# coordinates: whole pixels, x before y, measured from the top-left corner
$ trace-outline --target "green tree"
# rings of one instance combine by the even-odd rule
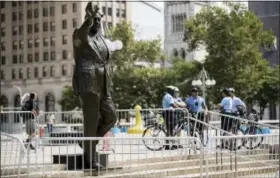
[[[279,94],[280,88],[279,84],[280,82],[279,69],[280,67],[278,66],[274,68],[270,68],[264,82],[259,90],[258,89],[250,99],[254,102],[254,101],[258,104],[260,108],[260,112],[263,113],[265,108],[267,107],[269,103],[279,103]]]
[[[74,94],[71,86],[65,86],[62,92],[62,96],[60,100],[58,102],[61,106],[63,111],[67,111],[75,109],[76,107],[80,107],[80,103],[78,99]]]
[[[247,10],[243,5],[228,3],[228,7],[230,11],[219,7],[208,7],[204,8],[192,18],[185,22],[185,36],[184,40],[189,44],[188,46],[190,51],[197,49],[202,45],[206,46],[206,49],[208,53],[204,64],[210,75],[214,77],[216,81],[216,88],[211,90],[213,98],[217,103],[218,99],[218,90],[223,87],[235,87],[240,97],[247,97],[251,95],[251,89],[257,90],[261,87],[265,79],[268,63],[262,59],[262,56],[259,50],[261,48],[267,49],[272,45],[274,37],[272,31],[263,31],[263,24],[253,13]]]

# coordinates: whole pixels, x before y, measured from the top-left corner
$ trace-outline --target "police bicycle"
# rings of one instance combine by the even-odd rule
[[[142,136],[143,138],[148,137],[152,137],[152,143],[148,143],[146,139],[143,139],[142,141],[146,148],[152,151],[159,151],[165,149],[166,145],[164,140],[158,138],[161,137],[166,137],[167,135],[167,130],[165,125],[164,122],[160,121],[161,120],[154,118],[156,119],[150,119],[150,122],[146,124],[146,128],[143,133]],[[196,137],[197,139],[201,141],[201,142],[204,147],[207,145],[208,141],[208,136],[206,140],[204,140],[203,133],[196,126],[195,118],[194,118],[190,115],[186,116],[185,118],[183,114],[177,118],[178,123],[174,128],[171,137],[176,137],[180,135],[181,131],[186,129],[191,131],[189,132],[192,137]],[[195,140],[193,143],[195,146],[198,151],[200,148],[200,144],[196,144]],[[175,141],[171,141],[174,143],[171,143],[175,145]],[[156,146],[154,145],[158,145],[157,147],[153,147],[151,146]],[[194,122],[193,122],[189,120],[194,120]]]

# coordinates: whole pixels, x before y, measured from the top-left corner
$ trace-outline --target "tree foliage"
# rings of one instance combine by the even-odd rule
[[[72,86],[65,86],[62,92],[62,94],[61,99],[57,102],[62,106],[62,110],[67,111],[75,109],[76,107],[80,107],[80,103],[77,96],[74,95],[72,88]]]
[[[234,4],[228,3],[229,12],[228,10],[218,7],[207,7],[202,10],[192,18],[185,22],[185,36],[184,40],[189,44],[188,46],[190,51],[197,49],[202,45],[206,46],[206,49],[208,53],[204,64],[210,75],[214,77],[216,81],[216,86],[212,94],[213,95],[219,96],[217,91],[223,87],[234,87],[242,98],[251,96],[253,90],[257,90],[262,87],[267,73],[268,67],[267,61],[262,59],[262,56],[259,50],[261,48],[267,49],[272,45],[274,37],[271,31],[264,31],[262,22],[251,12],[249,11],[243,6],[239,4]],[[217,101],[218,97],[212,97]]]

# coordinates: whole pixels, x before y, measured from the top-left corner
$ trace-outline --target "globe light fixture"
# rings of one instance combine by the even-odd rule
[[[212,84],[212,80],[208,79],[207,79],[205,83],[207,86],[211,86]]]
[[[197,86],[201,86],[203,84],[201,80],[198,80],[197,82]]]

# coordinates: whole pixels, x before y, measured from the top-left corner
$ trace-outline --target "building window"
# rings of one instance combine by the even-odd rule
[[[20,108],[21,106],[21,97],[18,93],[14,98],[14,108]],[[20,121],[20,115],[19,114],[15,114],[14,117],[14,123],[19,123]]]
[[[35,24],[34,25],[34,32],[39,32],[39,24],[37,23]]]
[[[50,7],[50,16],[55,16],[55,7],[51,6],[53,7]]]
[[[18,62],[17,55],[13,55],[13,64],[17,64]]]
[[[32,19],[32,10],[28,10],[27,13],[27,19]]]
[[[77,12],[77,5],[78,4],[74,3],[72,5],[72,12]]]
[[[77,19],[75,18],[72,19],[72,24],[73,28],[76,28],[77,26]]]
[[[20,54],[19,57],[19,62],[21,65],[24,61],[24,57],[23,54]]]
[[[63,35],[62,38],[62,44],[67,44],[67,35]]]
[[[176,57],[178,56],[178,52],[177,49],[173,49],[173,56]]]
[[[31,78],[30,77],[30,68],[27,68],[26,75],[27,79]]]
[[[0,4],[1,2],[1,8],[5,8],[5,1],[1,1]]]
[[[51,46],[55,46],[55,37],[52,37],[50,38]]]
[[[24,44],[23,40],[20,40],[19,43],[19,49],[23,49],[24,45]]]
[[[21,12],[18,13],[19,19],[21,22],[23,19],[23,13]]]
[[[182,14],[176,14],[172,15],[172,32],[180,32],[184,31],[184,23],[186,20],[186,14],[184,13],[180,13]]]
[[[2,95],[1,94],[0,101],[0,106],[1,104],[4,108],[7,107],[8,107],[8,100],[6,96]],[[8,114],[2,114],[1,112],[1,115],[0,120],[1,118],[0,122],[3,123],[8,123]],[[3,3],[5,2],[0,2]]]
[[[51,51],[51,61],[54,61],[56,59],[56,55],[55,51]]]
[[[54,77],[54,72],[55,74],[54,67],[55,66],[51,66],[50,71],[50,76],[53,77]]]
[[[12,7],[16,7],[17,6],[17,2],[16,1],[12,1]]]
[[[49,59],[49,53],[48,52],[44,52],[43,55],[44,61],[48,61]]]
[[[51,31],[55,31],[55,23],[54,22],[50,22],[50,25]]]
[[[16,79],[16,76],[15,69],[12,69],[12,79]]]
[[[67,50],[63,50],[62,54],[62,58],[65,59],[69,58],[68,57]]]
[[[185,51],[182,47],[181,50],[181,56],[184,60],[186,56]]]
[[[116,16],[119,17],[120,15],[120,9],[116,9]]]
[[[33,62],[33,55],[32,54],[28,54],[28,61],[29,63]]]
[[[46,77],[47,76],[47,72],[46,67],[43,67],[42,74],[43,77]]]
[[[112,22],[108,22],[108,28],[112,28],[113,24],[112,26]]]
[[[48,31],[48,22],[44,22],[43,25],[43,30],[44,32]]]
[[[62,29],[67,29],[67,20],[62,20]]]
[[[34,60],[35,62],[39,62],[39,53],[36,52],[34,56]]]
[[[18,41],[13,41],[13,50],[17,50],[18,43],[16,42]]]
[[[12,29],[12,33],[13,35],[17,35],[17,27],[13,27]]]
[[[124,18],[126,18],[126,11],[124,10],[122,10],[122,12],[121,16]]]
[[[32,33],[32,24],[28,24],[27,32],[30,34]]]
[[[43,39],[43,44],[45,47],[49,45],[49,40],[46,38]]]
[[[19,69],[19,79],[22,79],[23,78],[23,74],[22,69]]]
[[[12,14],[12,21],[16,21],[17,19],[17,14],[18,13],[14,12]]]
[[[5,36],[5,28],[1,28],[1,36]]]
[[[32,40],[28,40],[28,48],[32,48],[33,44],[31,43],[33,43]]]
[[[6,47],[5,49],[5,43],[3,42],[1,42],[1,50],[4,51],[5,51]]]
[[[48,15],[48,8],[44,7],[46,8],[43,8],[43,17],[47,17]]]
[[[5,14],[1,14],[1,22],[5,22]]]
[[[63,14],[67,13],[67,6],[65,4],[61,6],[62,15]]]
[[[68,74],[67,73],[66,65],[62,65],[61,69],[61,73],[63,77],[64,76]]]
[[[112,8],[110,6],[108,9],[108,15],[111,16],[112,16]]]
[[[34,69],[34,78],[37,78],[38,76],[38,68],[36,66]]]
[[[7,57],[3,56],[1,58],[1,65],[5,65],[6,63],[6,58]]]
[[[105,16],[106,14],[106,7],[103,6],[102,8],[102,12]]]
[[[19,27],[19,35],[22,35],[23,33],[23,26],[21,24]]]
[[[1,74],[0,78],[1,80],[5,80],[5,75],[3,70],[1,70]]]
[[[33,46],[38,47],[39,47],[39,39],[37,39],[39,38],[35,39],[35,45]]]
[[[49,93],[45,96],[45,111],[48,112],[55,111],[55,99],[53,95]]]
[[[39,14],[39,12],[37,8],[35,9],[34,10],[34,18],[38,18]]]

